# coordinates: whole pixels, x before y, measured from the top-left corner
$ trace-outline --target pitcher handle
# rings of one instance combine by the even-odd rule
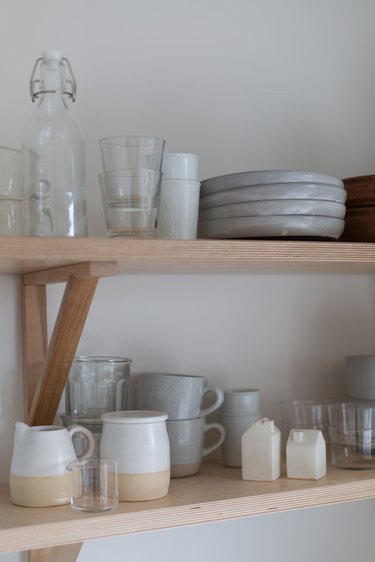
[[[73,435],[77,433],[81,433],[86,436],[87,442],[87,448],[80,455],[76,455],[78,459],[85,458],[91,458],[93,455],[96,446],[95,439],[91,431],[84,427],[79,425],[71,425],[67,429],[72,440]]]

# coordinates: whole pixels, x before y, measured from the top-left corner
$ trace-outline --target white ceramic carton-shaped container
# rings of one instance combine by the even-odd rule
[[[326,473],[326,446],[322,431],[313,429],[305,429],[301,430],[291,430],[289,436],[286,448],[286,455],[287,477],[298,479],[310,479],[317,480],[323,477]]]
[[[242,474],[243,480],[269,481],[273,481],[280,477],[281,453],[281,434],[279,430],[275,425],[273,420],[265,417],[254,423],[248,430],[244,432],[241,438]]]

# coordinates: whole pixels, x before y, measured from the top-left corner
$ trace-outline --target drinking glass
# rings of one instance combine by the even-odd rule
[[[99,142],[101,154],[103,171],[111,171],[143,169],[147,169],[156,172],[161,172],[165,143],[164,139],[158,138],[135,136],[119,136],[101,139]]]
[[[122,236],[147,238],[156,236],[157,217],[159,212],[160,186],[161,173],[146,169],[130,170],[103,172],[99,174],[103,206],[107,229],[107,235],[112,236]]]
[[[113,459],[105,458],[90,458],[75,461],[66,466],[71,473],[72,477],[71,506],[74,511],[81,512],[94,512],[109,511],[115,509],[118,505],[118,484],[117,461]]]
[[[83,418],[100,418],[103,413],[118,410],[125,410],[127,406],[127,394],[130,371],[131,359],[120,357],[96,356],[79,356],[74,359],[65,388],[66,415]]]

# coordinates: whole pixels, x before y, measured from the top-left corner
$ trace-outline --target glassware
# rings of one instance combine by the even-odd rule
[[[318,429],[322,431],[326,443],[329,443],[328,424],[328,406],[330,400],[292,399],[280,402],[283,441],[286,444],[291,429]]]
[[[131,170],[149,170],[160,173],[162,166],[165,144],[165,140],[160,138],[132,136],[125,136],[121,137],[110,137],[99,140],[102,162],[102,168],[104,172],[112,171]]]
[[[6,146],[0,146],[0,236],[22,236],[24,233],[24,199],[19,179],[20,157],[20,151]]]
[[[146,238],[156,237],[156,227],[159,208],[160,180],[161,174],[147,169],[101,172],[99,175],[104,213],[107,227],[107,235],[112,236],[122,236]]]
[[[86,207],[84,184],[84,147],[80,126],[68,107],[66,97],[75,101],[76,85],[69,62],[60,51],[49,50],[42,53],[42,57],[37,59],[30,79],[30,92],[32,101],[38,100],[38,104],[26,124],[23,137],[21,164],[21,178],[26,201],[27,225],[27,236],[62,236],[66,237],[87,236]]]
[[[118,484],[117,461],[109,458],[92,458],[88,459],[80,459],[67,465],[67,469],[72,473],[72,481],[71,506],[74,511],[81,512],[96,512],[109,511],[115,509],[118,505]]]
[[[100,418],[103,413],[127,409],[127,397],[128,381],[130,374],[130,367],[132,360],[122,357],[90,356],[79,356],[74,359],[68,378],[65,389],[66,415],[71,416],[77,416],[81,418]]]
[[[375,404],[354,401],[332,403],[328,406],[329,418],[329,431],[331,447],[331,461],[333,465],[339,468],[350,469],[375,469]]]

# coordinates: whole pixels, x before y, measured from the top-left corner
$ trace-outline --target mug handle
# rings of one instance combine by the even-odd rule
[[[91,431],[84,427],[79,425],[73,425],[66,428],[69,434],[71,439],[75,433],[81,433],[86,436],[87,442],[87,447],[81,455],[77,456],[78,459],[85,458],[91,458],[94,452],[96,444],[94,437]]]
[[[220,408],[220,407],[223,403],[224,399],[224,393],[222,389],[216,387],[210,386],[206,386],[203,394],[204,398],[209,392],[215,393],[216,397],[215,401],[210,406],[203,410],[201,412],[199,418],[206,417],[206,416],[216,410]]]
[[[221,424],[217,423],[209,423],[205,425],[204,433],[205,433],[210,430],[214,430],[216,429],[219,433],[219,437],[218,441],[214,444],[207,448],[203,448],[202,457],[206,456],[221,446],[224,441],[225,437],[225,429]]]

